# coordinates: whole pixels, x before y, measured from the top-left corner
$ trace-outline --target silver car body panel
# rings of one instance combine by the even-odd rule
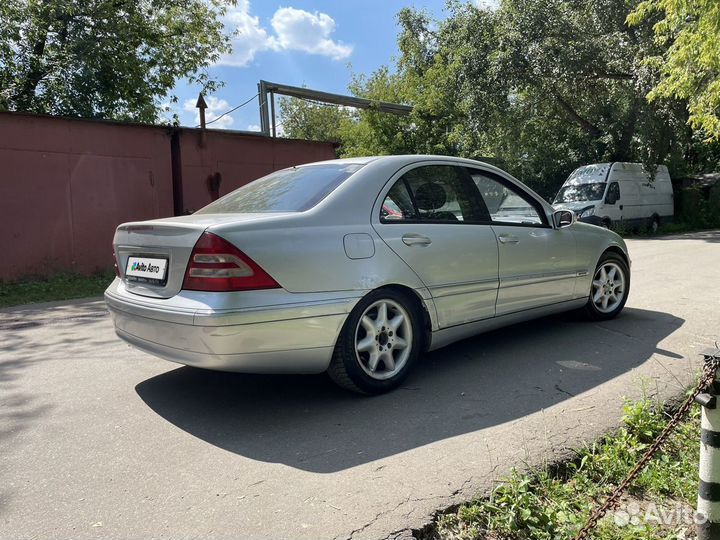
[[[232,371],[275,373],[316,373],[327,369],[336,342],[349,313],[363,296],[382,286],[396,286],[414,292],[426,312],[430,334],[428,345],[433,349],[474,334],[508,324],[580,306],[586,301],[595,265],[606,248],[617,249],[627,255],[625,244],[615,233],[579,222],[567,228],[456,224],[382,224],[379,219],[382,202],[395,180],[411,168],[431,164],[452,164],[484,170],[498,175],[537,201],[552,224],[552,207],[508,174],[492,166],[475,161],[437,156],[391,156],[343,160],[364,165],[310,211],[260,214],[203,214],[123,224],[118,228],[113,242],[122,275],[129,256],[144,254],[169,258],[167,283],[159,286],[129,282],[123,277],[117,278],[104,294],[119,336],[129,343],[156,356],[194,366]],[[279,289],[218,293],[181,290],[192,247],[205,230],[220,236],[241,249],[281,285]],[[432,238],[431,245],[406,245],[401,238],[410,233]],[[501,233],[516,236],[519,242],[504,245],[496,240]]]

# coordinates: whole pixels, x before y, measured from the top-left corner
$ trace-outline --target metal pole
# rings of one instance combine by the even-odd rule
[[[207,107],[203,94],[200,92],[196,104],[196,108],[200,109],[199,110],[200,128],[200,147],[203,148],[206,146],[206,119],[205,110]]]
[[[714,382],[707,392],[697,396],[696,401],[702,405],[700,458],[699,463],[699,483],[697,509],[697,540],[720,540],[720,408],[718,408],[718,394],[720,394],[720,381],[716,372]],[[720,350],[713,349],[702,353],[706,362],[712,361],[720,358]]]
[[[260,110],[261,132],[268,137],[270,135],[269,116],[267,98],[267,83],[261,80],[258,84],[258,90]]]
[[[272,133],[272,137],[275,138],[276,136],[276,129],[275,106],[275,97],[274,92],[271,91],[269,94],[270,103],[271,119]]]

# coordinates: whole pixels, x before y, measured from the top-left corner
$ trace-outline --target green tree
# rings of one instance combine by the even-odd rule
[[[680,162],[690,139],[683,102],[663,98],[650,103],[643,98],[657,81],[641,59],[661,53],[663,47],[654,40],[651,20],[630,28],[625,22],[626,15],[637,5],[636,0],[505,0],[497,10],[480,9],[470,4],[450,2],[448,18],[434,22],[425,12],[405,9],[398,14],[401,30],[398,40],[401,53],[393,74],[386,67],[354,84],[353,92],[371,98],[378,95],[377,86],[383,88],[383,94],[414,106],[413,114],[405,122],[389,119],[383,122],[398,129],[393,136],[363,116],[355,131],[367,133],[363,139],[388,151],[433,152],[491,159],[549,197],[572,169],[583,164],[602,161],[643,161],[650,167],[670,157]],[[356,152],[368,149],[367,143],[356,147],[357,137],[349,146]]]
[[[648,64],[658,69],[663,79],[648,93],[648,99],[652,101],[672,97],[688,101],[689,121],[693,128],[703,131],[709,139],[720,140],[720,3],[716,0],[645,0],[629,15],[628,20],[632,25],[637,25],[659,13],[663,18],[654,25],[657,43],[668,47],[661,56],[650,57]]]
[[[342,140],[343,128],[353,119],[354,113],[351,109],[292,97],[284,97],[279,100],[280,119],[285,137],[310,140],[338,142]]]
[[[166,99],[177,101],[170,93],[178,79],[185,78],[211,92],[219,83],[209,77],[206,68],[230,48],[229,36],[224,34],[221,18],[231,0],[5,0],[0,6],[0,109],[75,116],[154,122],[162,111],[161,102]]]

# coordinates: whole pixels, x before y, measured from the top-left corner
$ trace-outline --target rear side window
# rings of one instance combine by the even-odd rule
[[[364,165],[356,163],[331,164],[301,166],[277,171],[241,187],[197,211],[196,214],[299,212],[308,210],[318,204],[343,182]]]
[[[403,175],[393,186],[386,196],[381,209],[381,220],[386,223],[407,220],[450,223],[465,222],[479,222],[488,221],[488,217],[469,176],[463,168],[449,165],[432,165],[414,168]]]

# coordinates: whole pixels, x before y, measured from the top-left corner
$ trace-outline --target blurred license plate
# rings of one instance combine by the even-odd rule
[[[128,279],[134,281],[154,283],[165,283],[166,277],[168,260],[164,258],[134,257],[132,255],[128,260],[125,274]]]

